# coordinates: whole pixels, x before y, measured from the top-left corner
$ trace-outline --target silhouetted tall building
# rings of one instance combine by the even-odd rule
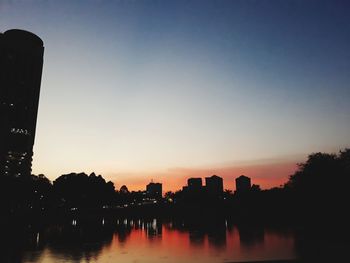
[[[162,196],[162,184],[160,183],[156,183],[150,182],[146,187],[146,191],[149,196],[153,198],[161,198]]]
[[[236,185],[236,191],[237,193],[248,192],[250,189],[251,191],[251,180],[250,178],[243,175],[241,175],[241,176],[235,179]]]
[[[200,191],[202,188],[202,178],[190,178],[187,180],[188,188],[186,188],[190,191]]]
[[[221,177],[214,175],[213,176],[205,178],[206,184],[206,190],[210,195],[221,196],[223,193],[223,180]]]
[[[40,88],[43,62],[43,51],[44,53],[43,41],[37,36],[29,32],[15,29],[0,33],[0,136],[0,175],[6,174],[18,176],[31,174],[31,167],[33,152]]]

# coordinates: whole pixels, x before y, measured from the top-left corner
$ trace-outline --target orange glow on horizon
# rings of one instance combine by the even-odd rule
[[[203,186],[205,183],[205,178],[215,174],[223,178],[224,184],[224,189],[235,190],[235,178],[243,174],[251,178],[252,184],[257,184],[263,189],[267,189],[280,186],[287,182],[290,175],[294,173],[297,168],[296,162],[286,162],[240,166],[232,166],[216,168],[204,168],[200,169],[192,168],[175,168],[166,170],[162,172],[157,171],[152,173],[149,172],[145,173],[126,174],[112,175],[112,181],[114,182],[116,190],[119,190],[122,185],[126,185],[130,191],[134,191],[145,190],[148,183],[152,181],[163,183],[163,192],[181,190],[183,186],[187,185],[187,179],[193,177],[202,177]],[[123,178],[117,181],[116,177]],[[127,179],[129,174],[130,179]]]

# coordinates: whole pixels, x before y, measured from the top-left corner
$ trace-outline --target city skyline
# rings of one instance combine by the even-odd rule
[[[0,3],[0,31],[18,28],[30,31],[42,38],[45,44],[45,53],[33,163],[33,174],[43,173],[51,180],[71,172],[95,172],[114,182],[117,188],[124,184],[131,190],[136,190],[153,179],[163,183],[164,191],[178,189],[190,177],[204,177],[216,174],[226,181],[233,180],[223,188],[233,189],[234,178],[244,173],[263,188],[279,186],[296,170],[296,164],[312,152],[326,151],[336,152],[349,146],[348,135],[350,131],[349,106],[349,56],[350,32],[347,11],[348,3],[341,1],[283,1],[266,1],[260,5],[253,1],[162,1],[136,2],[132,1],[72,3],[65,1],[59,3],[45,2],[19,1]]]

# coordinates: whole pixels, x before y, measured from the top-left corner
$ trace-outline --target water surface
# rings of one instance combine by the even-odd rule
[[[37,231],[30,231],[31,226],[27,231],[25,243],[14,250],[10,248],[1,262],[39,263],[64,263],[97,262],[101,263],[124,262],[225,262],[282,259],[292,259],[296,258],[293,232],[285,229],[271,229],[260,226],[238,226],[223,219],[211,221],[191,220],[163,221],[155,219],[128,219],[124,218],[114,219],[103,219],[88,221],[72,219],[62,224],[49,225]]]

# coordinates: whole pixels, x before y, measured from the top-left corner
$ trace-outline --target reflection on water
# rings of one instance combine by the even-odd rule
[[[294,250],[294,238],[291,232],[283,233],[259,227],[237,226],[223,219],[213,221],[185,220],[163,221],[159,219],[136,219],[120,218],[78,219],[74,218],[65,223],[45,226],[41,228],[26,226],[8,234],[8,238],[2,248],[6,249],[0,255],[0,262],[22,263],[39,262],[43,263],[92,262],[108,263],[113,262],[219,262],[276,259],[288,259],[297,257]]]

